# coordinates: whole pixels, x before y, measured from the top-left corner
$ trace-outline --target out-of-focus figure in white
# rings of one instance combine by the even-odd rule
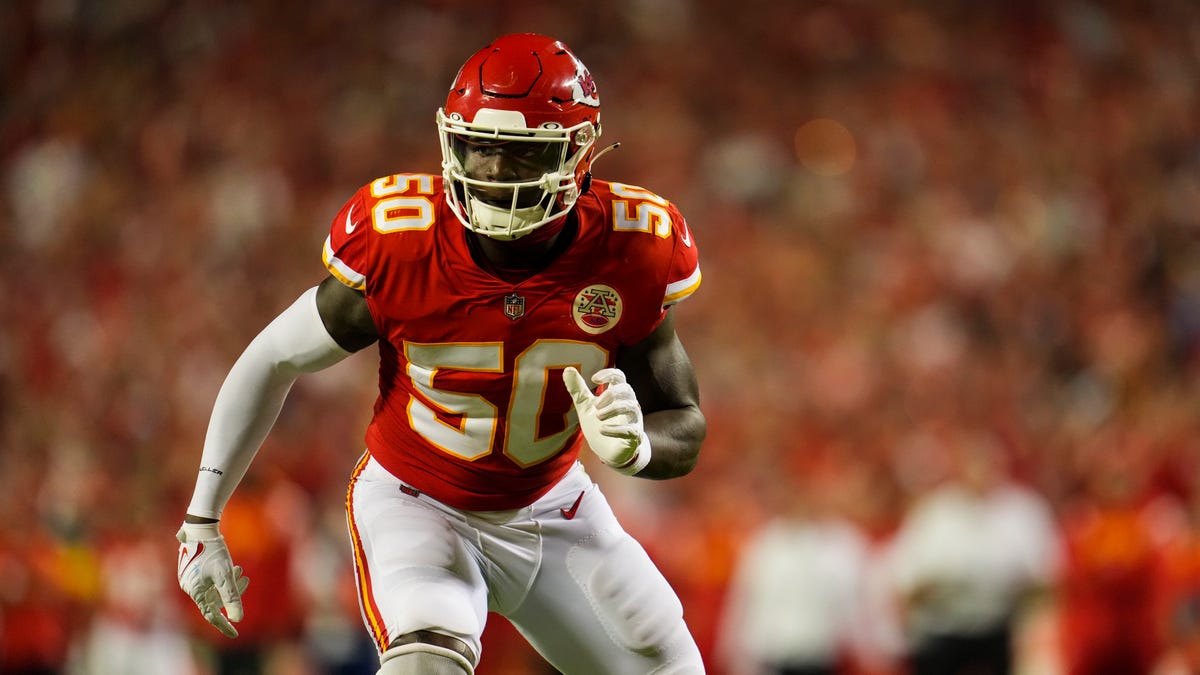
[[[1051,507],[1041,495],[1013,478],[1005,450],[990,436],[954,430],[945,437],[949,474],[912,503],[893,542],[888,563],[909,647],[911,674],[936,675],[969,672],[981,675],[1004,675],[1015,670],[1014,638],[1030,601],[1054,587],[1061,562],[1061,540]]]
[[[867,536],[843,510],[839,495],[848,483],[845,469],[804,471],[796,480],[773,480],[777,492],[771,496],[779,514],[747,539],[730,584],[722,618],[718,651],[721,664],[728,675],[830,675],[843,672],[855,649],[854,633],[858,629],[871,546]]]

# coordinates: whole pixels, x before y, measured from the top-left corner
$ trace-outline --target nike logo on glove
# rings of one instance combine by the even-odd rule
[[[559,509],[565,519],[572,520],[575,516],[585,493],[582,491],[573,504],[569,509]]]
[[[345,230],[347,234],[352,234],[356,228],[358,224],[352,223],[352,216],[354,209],[355,205],[351,205],[350,209],[347,215],[345,222]]]
[[[198,557],[203,553],[205,547],[203,542],[198,542],[196,550],[186,562],[184,561],[184,557],[187,553],[187,547],[182,548],[180,552],[178,569],[180,573]]]

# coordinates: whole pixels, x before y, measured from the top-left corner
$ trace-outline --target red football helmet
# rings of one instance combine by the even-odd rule
[[[514,240],[564,216],[579,198],[600,129],[600,104],[596,86],[588,70],[563,42],[535,34],[514,34],[500,37],[470,57],[458,73],[444,106],[437,114],[447,201],[467,229],[498,239]],[[521,172],[485,172],[471,166],[474,158],[486,153],[502,153],[520,164]]]

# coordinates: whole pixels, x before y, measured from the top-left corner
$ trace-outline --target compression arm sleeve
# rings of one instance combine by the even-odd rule
[[[196,486],[187,512],[192,515],[217,519],[275,422],[290,388],[301,374],[321,370],[346,358],[350,353],[339,346],[329,334],[318,312],[315,287],[305,292],[254,338],[232,367],[218,393],[207,430]]]

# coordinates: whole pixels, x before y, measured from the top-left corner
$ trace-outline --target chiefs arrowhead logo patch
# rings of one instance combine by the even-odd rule
[[[573,318],[580,329],[589,334],[598,335],[612,328],[620,319],[623,309],[622,299],[616,290],[610,286],[602,284],[593,284],[579,291],[575,297],[572,309]]]

